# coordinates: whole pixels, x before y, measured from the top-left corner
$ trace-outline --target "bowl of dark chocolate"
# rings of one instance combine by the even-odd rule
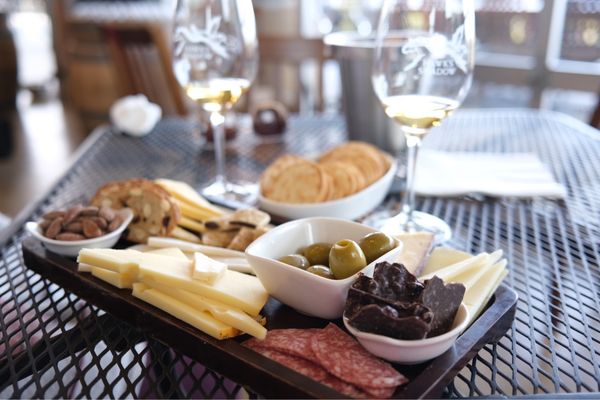
[[[469,311],[462,301],[466,288],[461,284],[446,284],[437,277],[421,282],[400,264],[383,262],[376,265],[372,278],[360,274],[349,290],[343,320],[347,328],[368,351],[389,361],[406,364],[414,364],[424,362],[440,355],[452,347],[457,338],[467,326],[470,320]]]

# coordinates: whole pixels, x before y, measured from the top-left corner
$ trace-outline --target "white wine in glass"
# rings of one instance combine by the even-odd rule
[[[232,182],[227,180],[225,172],[225,154],[224,113],[231,109],[248,90],[256,74],[258,63],[258,47],[254,14],[251,0],[177,0],[173,36],[173,65],[175,76],[189,98],[201,106],[204,111],[208,113],[213,135],[216,164],[216,175],[214,181],[202,190],[203,195],[248,203],[252,203],[257,192],[256,184],[244,182]]]
[[[375,217],[369,222],[389,234],[411,231],[428,231],[434,234],[438,242],[448,241],[452,234],[447,223],[435,216],[422,212],[415,211],[414,179],[417,156],[422,140],[432,128],[441,124],[463,101],[471,85],[474,62],[475,28],[473,0],[385,0],[381,13],[378,27],[372,77],[374,90],[381,102],[387,115],[398,123],[405,135],[407,146],[407,172],[406,191],[400,213],[392,218]]]

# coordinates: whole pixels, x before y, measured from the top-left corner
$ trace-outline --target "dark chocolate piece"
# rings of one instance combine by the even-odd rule
[[[393,306],[379,306],[374,304],[370,304],[361,308],[349,322],[353,326],[361,331],[373,333],[404,340],[412,340],[425,338],[429,330],[431,314],[425,307],[417,304],[412,304],[410,308],[420,308],[416,313],[421,313],[425,310],[425,315],[429,320],[425,321],[417,315],[402,315]]]
[[[433,320],[431,324],[431,328],[427,336],[432,337],[442,334],[450,330],[456,314],[461,303],[466,289],[464,285],[455,283],[444,285],[444,281],[435,276],[425,282],[420,301],[423,305],[429,308],[433,313]]]
[[[376,264],[369,292],[392,301],[399,301],[412,302],[417,301],[423,289],[423,284],[401,264],[396,263],[392,264],[385,262]]]

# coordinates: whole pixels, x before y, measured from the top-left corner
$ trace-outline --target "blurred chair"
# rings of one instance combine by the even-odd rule
[[[595,109],[592,114],[591,120],[590,121],[590,125],[598,129],[600,129],[600,92],[598,95],[598,102]]]
[[[160,25],[149,23],[108,23],[100,25],[106,36],[111,56],[117,69],[121,92],[128,94],[144,93],[150,101],[160,105],[164,115],[185,115],[188,111],[182,90],[174,75],[171,62],[170,48],[167,42],[167,34]]]
[[[301,111],[301,105],[308,103],[309,111],[322,111],[324,106],[323,95],[323,67],[327,57],[325,47],[322,39],[312,39],[297,37],[287,37],[259,36],[260,64],[259,75],[256,86],[265,86],[272,90],[275,100],[281,101],[292,111]],[[308,62],[312,62],[314,69],[306,71],[302,69]],[[311,72],[310,76],[305,76],[304,72]]]

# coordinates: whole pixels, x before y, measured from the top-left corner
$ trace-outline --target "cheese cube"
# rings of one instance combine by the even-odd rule
[[[217,320],[205,311],[198,311],[192,307],[165,294],[157,290],[140,283],[133,284],[133,296],[138,298],[197,328],[198,329],[217,339],[224,339],[234,337],[239,333],[236,329]]]
[[[267,330],[259,322],[242,311],[217,301],[190,292],[185,290],[176,289],[160,283],[148,280],[147,284],[165,294],[194,308],[199,311],[205,311],[209,313],[216,319],[224,323],[260,339],[265,339]]]
[[[103,268],[95,267],[91,267],[91,274],[96,277],[120,289],[131,288],[135,280],[135,276],[128,273],[120,273],[109,270]]]
[[[201,253],[196,252],[194,255],[194,267],[192,275],[194,279],[202,281],[207,283],[212,284],[222,277],[227,269],[227,265],[223,263],[210,258],[206,256]]]

